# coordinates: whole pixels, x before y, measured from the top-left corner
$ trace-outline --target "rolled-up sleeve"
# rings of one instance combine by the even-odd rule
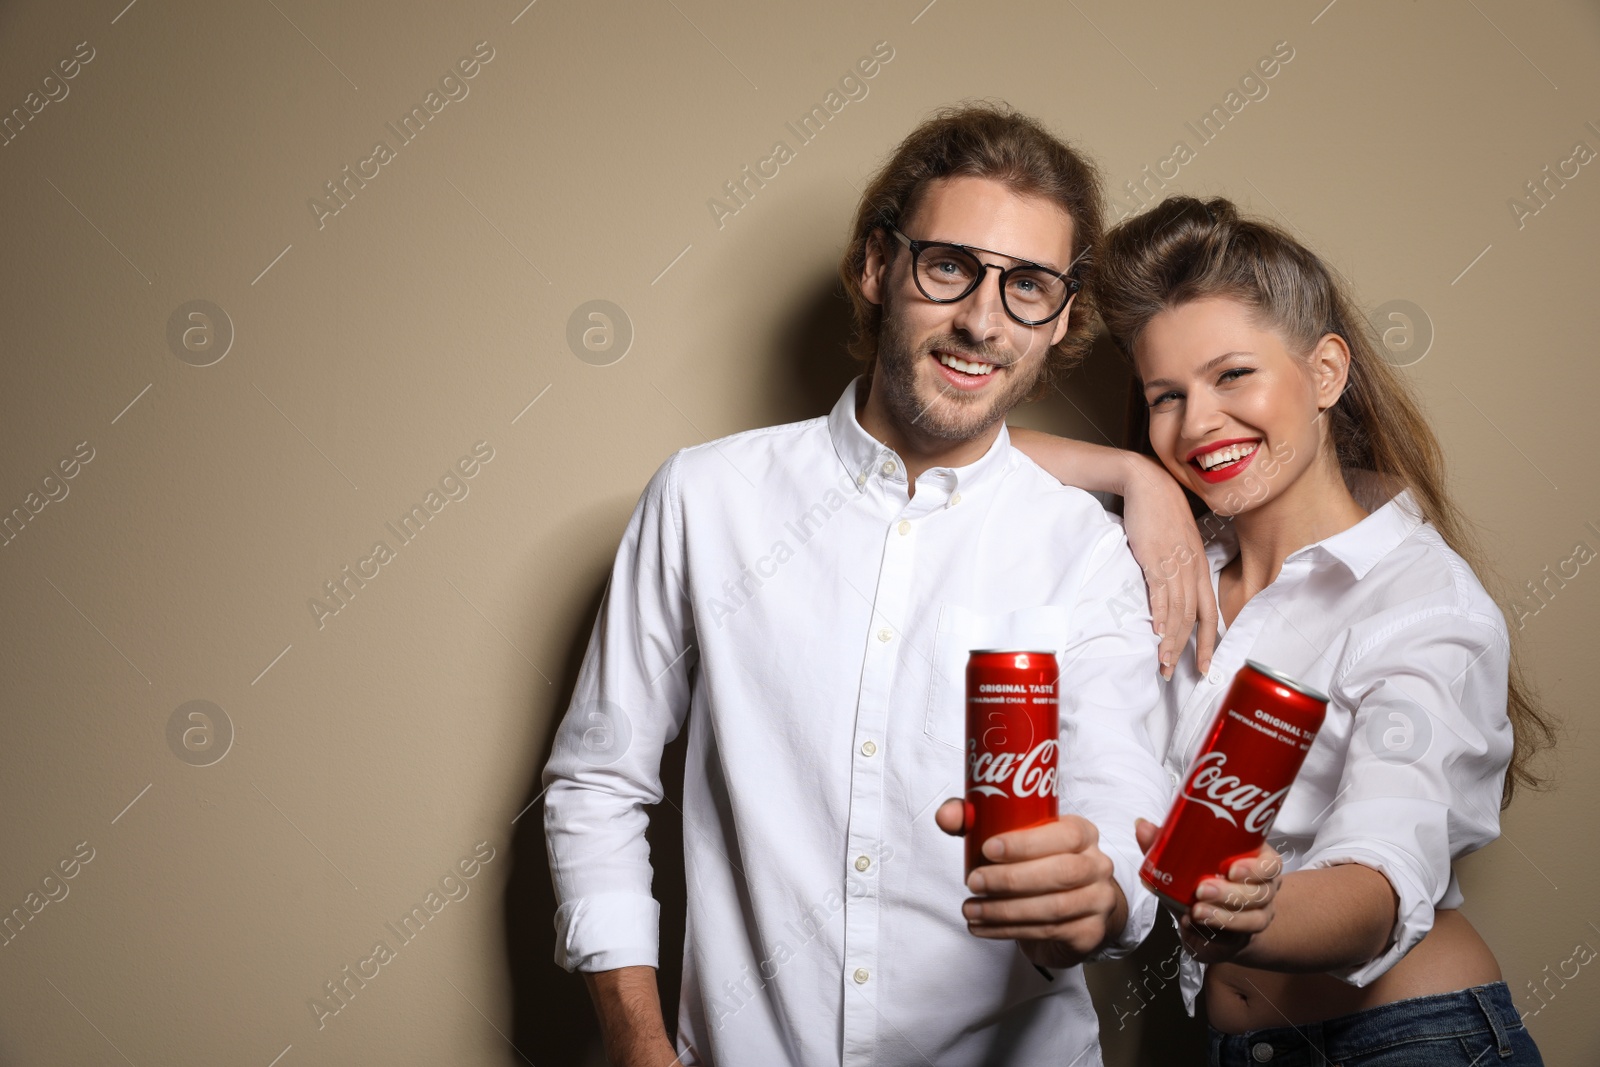
[[[678,455],[656,472],[636,505],[622,539],[572,697],[542,776],[546,843],[557,900],[555,961],[568,970],[597,971],[632,965],[658,965],[659,906],[652,896],[646,806],[661,801],[661,751],[678,733],[688,713],[691,675],[696,661],[692,613],[686,591],[681,511],[676,478]]]
[[[1134,822],[1139,816],[1159,824],[1171,799],[1171,782],[1153,748],[1145,722],[1159,698],[1157,663],[1159,640],[1152,627],[1141,574],[1119,526],[1112,524],[1095,546],[1068,645],[1061,658],[1060,706],[1064,749],[1062,760],[1062,811],[1086,818],[1098,828],[1100,849],[1114,862],[1114,877],[1128,904],[1128,920],[1122,931],[1090,959],[1116,959],[1134,950],[1151,931],[1158,913],[1158,901],[1137,876],[1144,856],[1135,839]]]
[[[1509,647],[1503,618],[1439,609],[1370,638],[1332,685],[1335,705],[1354,709],[1348,752],[1336,797],[1301,863],[1302,870],[1359,862],[1386,876],[1398,899],[1397,918],[1385,952],[1364,964],[1329,973],[1355,986],[1365,986],[1386,972],[1430,931],[1436,907],[1450,886],[1453,860],[1485,845],[1498,837],[1501,791],[1514,740],[1506,712]]]

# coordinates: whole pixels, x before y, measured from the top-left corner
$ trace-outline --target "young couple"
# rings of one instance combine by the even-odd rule
[[[752,431],[677,452],[651,479],[625,531],[570,707],[545,772],[547,841],[557,894],[557,963],[585,973],[614,1065],[1099,1064],[1098,1025],[1079,964],[1131,952],[1159,918],[1137,868],[1235,672],[1252,659],[1330,695],[1327,719],[1263,849],[1208,885],[1180,926],[1186,1004],[1204,989],[1213,1063],[1539,1064],[1489,949],[1462,915],[1451,861],[1496,837],[1499,810],[1550,730],[1518,680],[1502,615],[1476,579],[1462,520],[1446,496],[1438,446],[1401,379],[1378,355],[1348,294],[1316,256],[1276,227],[1242,218],[1227,201],[1174,198],[1104,234],[1094,167],[1037,123],[1002,107],[967,106],[943,110],[900,144],[863,195],[841,268],[866,366],[826,418]],[[1062,814],[1057,822],[999,836],[965,884],[960,844],[965,658],[973,648],[1055,649],[1061,664]],[[1088,349],[1093,309],[1136,367],[1143,455],[1005,428],[1005,414]],[[658,928],[643,807],[661,801],[660,751],[688,728],[683,809],[688,916],[676,1039],[668,1036],[657,993]],[[1085,489],[1125,497],[1120,524]],[[1185,489],[1209,512],[1199,536]]]

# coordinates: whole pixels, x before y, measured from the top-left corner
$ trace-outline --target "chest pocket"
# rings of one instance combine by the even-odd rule
[[[1066,644],[1071,611],[1062,605],[1042,605],[1005,613],[982,613],[949,603],[942,605],[934,641],[933,661],[925,719],[925,735],[959,750],[966,748],[965,678],[968,658],[972,650],[1010,650],[1060,653]]]

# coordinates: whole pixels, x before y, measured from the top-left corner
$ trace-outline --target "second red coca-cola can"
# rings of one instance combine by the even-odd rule
[[[1204,877],[1223,876],[1233,861],[1253,855],[1264,840],[1325,718],[1327,696],[1254,661],[1247,661],[1234,678],[1157,838],[1141,866],[1141,879],[1152,891],[1176,909],[1186,912],[1196,901],[1195,893]]]
[[[1059,814],[1059,745],[1058,664],[1054,652],[1009,650],[976,650],[970,653],[966,676],[967,757],[965,803],[966,873],[988,862],[981,854],[983,843],[996,834],[1056,820]]]

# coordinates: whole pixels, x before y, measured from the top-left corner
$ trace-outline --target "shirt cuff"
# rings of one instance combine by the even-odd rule
[[[569,900],[560,905],[555,914],[555,962],[568,971],[596,972],[627,966],[659,967],[659,903],[649,896],[632,893],[606,893]]]
[[[1370,961],[1347,968],[1330,970],[1325,973],[1357,987],[1364,987],[1379,978],[1403,958],[1432,928],[1435,913],[1433,899],[1405,868],[1380,852],[1357,847],[1347,848],[1311,859],[1299,869],[1306,870],[1325,868],[1346,863],[1357,863],[1376,870],[1387,878],[1398,897],[1396,921],[1385,951]]]

